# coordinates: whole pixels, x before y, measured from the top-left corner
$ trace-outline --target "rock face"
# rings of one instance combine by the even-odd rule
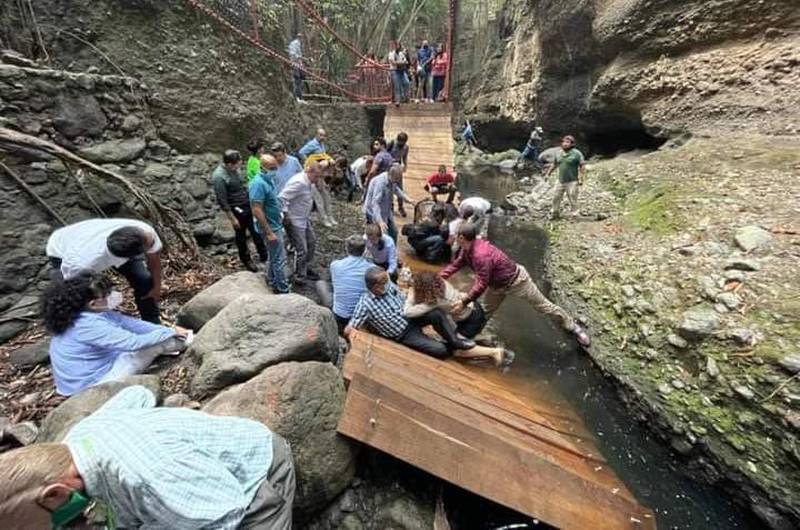
[[[156,398],[160,400],[160,378],[156,375],[140,375],[131,377],[121,381],[102,384],[85,390],[69,398],[48,414],[41,427],[37,442],[56,442],[61,440],[74,425],[97,410],[112,397],[125,388],[137,385],[145,386],[155,394]]]
[[[192,382],[192,392],[196,395],[202,395],[251,378],[269,366],[289,361],[329,360],[336,357],[338,342],[337,328],[332,313],[328,310],[299,295],[270,296],[247,294],[241,296],[230,303],[203,327],[190,348],[190,353],[200,359],[200,366]]]
[[[263,274],[248,272],[244,271],[225,276],[220,280],[195,296],[179,310],[177,320],[180,325],[197,331],[226,306],[241,295],[248,294],[268,296],[272,293],[266,285]]]
[[[261,422],[287,439],[291,445],[296,468],[297,488],[295,500],[295,510],[302,518],[322,507],[338,495],[350,482],[354,474],[356,450],[353,444],[336,433],[336,426],[344,406],[345,388],[339,371],[330,363],[312,362],[289,362],[268,368],[248,382],[225,390],[206,405],[203,410],[212,414],[250,418]]]

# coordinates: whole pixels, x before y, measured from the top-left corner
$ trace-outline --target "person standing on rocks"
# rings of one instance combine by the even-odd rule
[[[387,146],[387,152],[392,156],[393,163],[402,165],[404,171],[406,171],[408,167],[408,155],[409,151],[408,140],[408,135],[404,132],[400,132],[397,136],[395,140],[390,141]],[[397,210],[400,215],[405,218],[407,214],[404,208],[402,199],[398,197],[397,204],[398,202]],[[400,189],[403,189],[402,177],[398,185]]]
[[[261,530],[291,530],[296,481],[291,448],[283,438],[258,422],[242,418],[214,416],[190,409],[156,407],[156,396],[144,386],[131,386],[120,391],[95,412],[76,424],[60,443],[41,443],[0,454],[0,520],[13,521],[14,528],[152,528],[187,530],[199,528]]]
[[[542,139],[543,129],[537,126],[533,129],[527,142],[520,156],[517,161],[518,165],[523,163],[526,160],[532,160],[537,167],[540,163],[538,159],[540,152]]]
[[[241,173],[242,160],[239,151],[229,150],[224,153],[222,162],[214,171],[212,175],[212,183],[219,206],[228,218],[235,233],[235,240],[240,260],[246,269],[256,273],[258,269],[252,260],[247,242],[247,234],[249,233],[255,245],[261,262],[265,262],[269,256],[262,237],[255,230],[247,188]]]
[[[326,145],[327,139],[327,132],[322,128],[318,128],[315,137],[306,142],[298,152],[299,161],[304,163],[310,155],[321,155],[327,153],[327,149]]]
[[[277,162],[278,166],[275,177],[276,191],[279,195],[290,178],[297,174],[302,172],[303,168],[298,159],[293,156],[288,154],[283,143],[279,142],[274,142],[270,148],[270,152]]]
[[[264,152],[264,144],[263,140],[257,139],[253,139],[247,146],[250,155],[247,162],[246,169],[247,183],[249,184],[254,178],[258,176],[261,170],[261,163],[260,159]]]
[[[383,138],[377,138],[373,143],[372,147],[373,155],[373,162],[366,177],[364,185],[365,189],[368,189],[369,183],[375,176],[388,171],[394,163],[394,159],[387,149],[387,141]]]
[[[343,332],[352,315],[359,300],[366,291],[365,272],[375,265],[364,257],[366,245],[364,237],[357,235],[351,235],[345,242],[347,257],[333,261],[330,266],[330,272],[333,291],[333,304],[332,309],[340,334]]]
[[[160,323],[159,301],[161,294],[161,281],[162,271],[160,255],[162,244],[157,232],[147,223],[131,219],[92,219],[66,226],[55,231],[47,241],[46,252],[53,271],[52,277],[56,280],[72,278],[85,271],[100,273],[112,268],[124,276],[133,289],[135,300],[141,319],[156,324]]]
[[[284,225],[296,252],[296,258],[295,283],[304,284],[307,278],[316,282],[320,277],[310,268],[315,252],[316,237],[311,219],[311,214],[314,201],[314,189],[317,179],[321,178],[321,169],[319,163],[312,163],[305,171],[297,174],[290,179],[279,195],[282,205],[284,217]]]
[[[453,313],[459,313],[469,304],[477,300],[484,294],[484,309],[489,320],[509,294],[525,300],[539,312],[559,318],[564,329],[575,335],[578,342],[585,347],[590,346],[590,339],[587,332],[563,309],[550,301],[543,295],[530,277],[526,268],[514,262],[506,254],[486,240],[477,239],[479,231],[475,225],[468,223],[460,225],[457,238],[459,251],[454,261],[444,268],[439,275],[444,279],[448,279],[464,267],[470,267],[474,272],[475,279],[469,292],[459,301],[453,304],[452,309]]]
[[[550,215],[551,219],[558,219],[560,215],[561,201],[566,193],[570,206],[572,216],[578,215],[578,200],[579,188],[585,180],[585,157],[575,146],[575,137],[568,135],[562,138],[561,147],[555,154],[554,164],[550,166],[545,174],[546,179],[557,167],[559,180],[555,192]]]
[[[388,172],[382,173],[371,180],[367,189],[363,209],[367,223],[375,223],[379,225],[382,231],[390,236],[392,240],[396,242],[398,233],[392,210],[393,196],[397,196],[413,205],[413,201],[399,186],[403,170],[401,165],[393,165]]]
[[[278,164],[275,158],[270,155],[262,155],[261,160],[261,170],[258,176],[249,185],[249,197],[255,221],[255,229],[265,239],[268,252],[269,262],[266,272],[266,280],[275,294],[287,294],[290,290],[285,275],[286,256],[284,242],[285,238],[280,200],[276,191],[275,180]]]

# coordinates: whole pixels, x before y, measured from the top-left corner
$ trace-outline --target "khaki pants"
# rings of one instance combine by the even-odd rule
[[[575,325],[575,321],[565,310],[553,303],[544,296],[530,277],[526,269],[518,264],[518,275],[516,279],[511,285],[497,289],[490,287],[485,291],[483,305],[488,320],[490,319],[507,296],[512,295],[526,300],[538,311],[544,314],[556,316],[561,320],[562,328],[571,332]]]
[[[292,530],[292,513],[295,490],[295,475],[294,466],[290,445],[281,437],[273,432],[273,458],[268,475],[257,492],[255,497],[248,508],[244,519],[239,528],[243,530]]]
[[[566,194],[570,207],[571,213],[574,214],[578,212],[578,204],[579,186],[577,181],[562,183],[564,182],[559,182],[557,183],[552,205],[552,209],[551,214],[556,216],[560,213],[561,203],[564,195]]]

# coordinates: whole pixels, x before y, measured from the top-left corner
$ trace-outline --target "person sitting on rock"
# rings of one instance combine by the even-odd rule
[[[159,302],[161,294],[161,278],[162,272],[160,254],[162,243],[156,231],[147,223],[133,219],[109,218],[87,220],[63,227],[54,232],[47,241],[46,252],[53,270],[51,277],[55,279],[69,279],[84,271],[100,273],[112,268],[124,276],[133,289],[136,305],[143,320],[158,324],[160,320]]]
[[[434,201],[438,201],[438,195],[448,194],[447,203],[452,203],[454,199],[455,195],[458,190],[455,184],[456,177],[453,174],[448,172],[445,165],[440,165],[437,172],[428,177],[427,182],[424,189],[430,193]]]
[[[489,320],[509,294],[525,300],[539,312],[558,317],[564,329],[575,335],[578,342],[586,348],[591,342],[587,333],[565,310],[553,303],[544,296],[530,277],[526,269],[509,258],[506,254],[486,240],[478,239],[478,227],[470,223],[460,225],[457,239],[459,251],[454,261],[444,268],[439,274],[444,280],[449,278],[464,267],[470,267],[474,272],[474,282],[468,294],[462,296],[461,300],[453,304],[452,311],[458,314],[468,305],[484,295],[484,309]]]
[[[330,273],[333,292],[332,310],[341,334],[350,319],[360,298],[366,291],[365,272],[376,265],[365,258],[366,241],[361,235],[352,235],[345,240],[346,257],[332,262],[330,266]]]
[[[473,356],[468,352],[476,346],[473,341],[458,337],[453,324],[449,321],[446,313],[440,309],[436,309],[412,320],[407,319],[404,315],[405,301],[398,289],[391,281],[387,272],[379,267],[372,267],[364,274],[367,292],[362,295],[345,330],[345,336],[351,340],[355,338],[357,331],[367,325],[379,335],[436,358],[444,359],[454,355],[467,358]],[[429,337],[422,332],[422,328],[430,324],[444,340],[444,342]]]
[[[112,291],[110,282],[102,276],[92,272],[85,272],[66,280],[54,280],[48,286],[43,295],[43,314],[45,327],[53,335],[49,349],[53,375],[58,393],[69,396],[100,383],[119,380],[147,369],[157,356],[164,354],[178,354],[186,348],[187,330],[178,327],[172,328],[146,322],[116,312],[122,301],[122,295],[117,291]]]
[[[402,233],[419,258],[427,263],[439,263],[448,261],[450,257],[450,250],[447,242],[449,235],[447,226],[444,222],[446,209],[442,203],[435,203],[428,216],[417,223],[403,225]]]
[[[366,248],[375,265],[380,267],[387,271],[393,282],[396,281],[398,273],[398,262],[396,245],[392,238],[383,233],[379,225],[375,224],[367,224],[364,230],[365,234]]]
[[[291,530],[295,487],[294,465],[290,447],[284,439],[257,421],[233,417],[218,417],[185,408],[156,408],[156,396],[144,386],[131,386],[120,391],[95,412],[73,426],[61,443],[39,443],[0,454],[0,519],[19,529],[60,528],[143,528],[181,530],[212,529]]]

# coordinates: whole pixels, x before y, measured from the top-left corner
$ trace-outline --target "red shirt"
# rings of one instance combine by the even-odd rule
[[[475,278],[468,295],[470,302],[478,299],[488,287],[497,288],[508,287],[518,276],[518,265],[502,251],[487,241],[477,238],[470,247],[469,251],[460,250],[454,261],[444,268],[440,273],[441,278],[447,279],[466,265],[473,269]]]
[[[442,52],[435,57],[432,64],[432,75],[437,76],[445,76],[447,72],[448,64],[449,61],[447,52]]]
[[[441,174],[437,172],[432,175],[428,177],[427,181],[429,186],[439,186],[444,185],[451,184],[455,182],[455,178],[453,174],[449,173]]]

